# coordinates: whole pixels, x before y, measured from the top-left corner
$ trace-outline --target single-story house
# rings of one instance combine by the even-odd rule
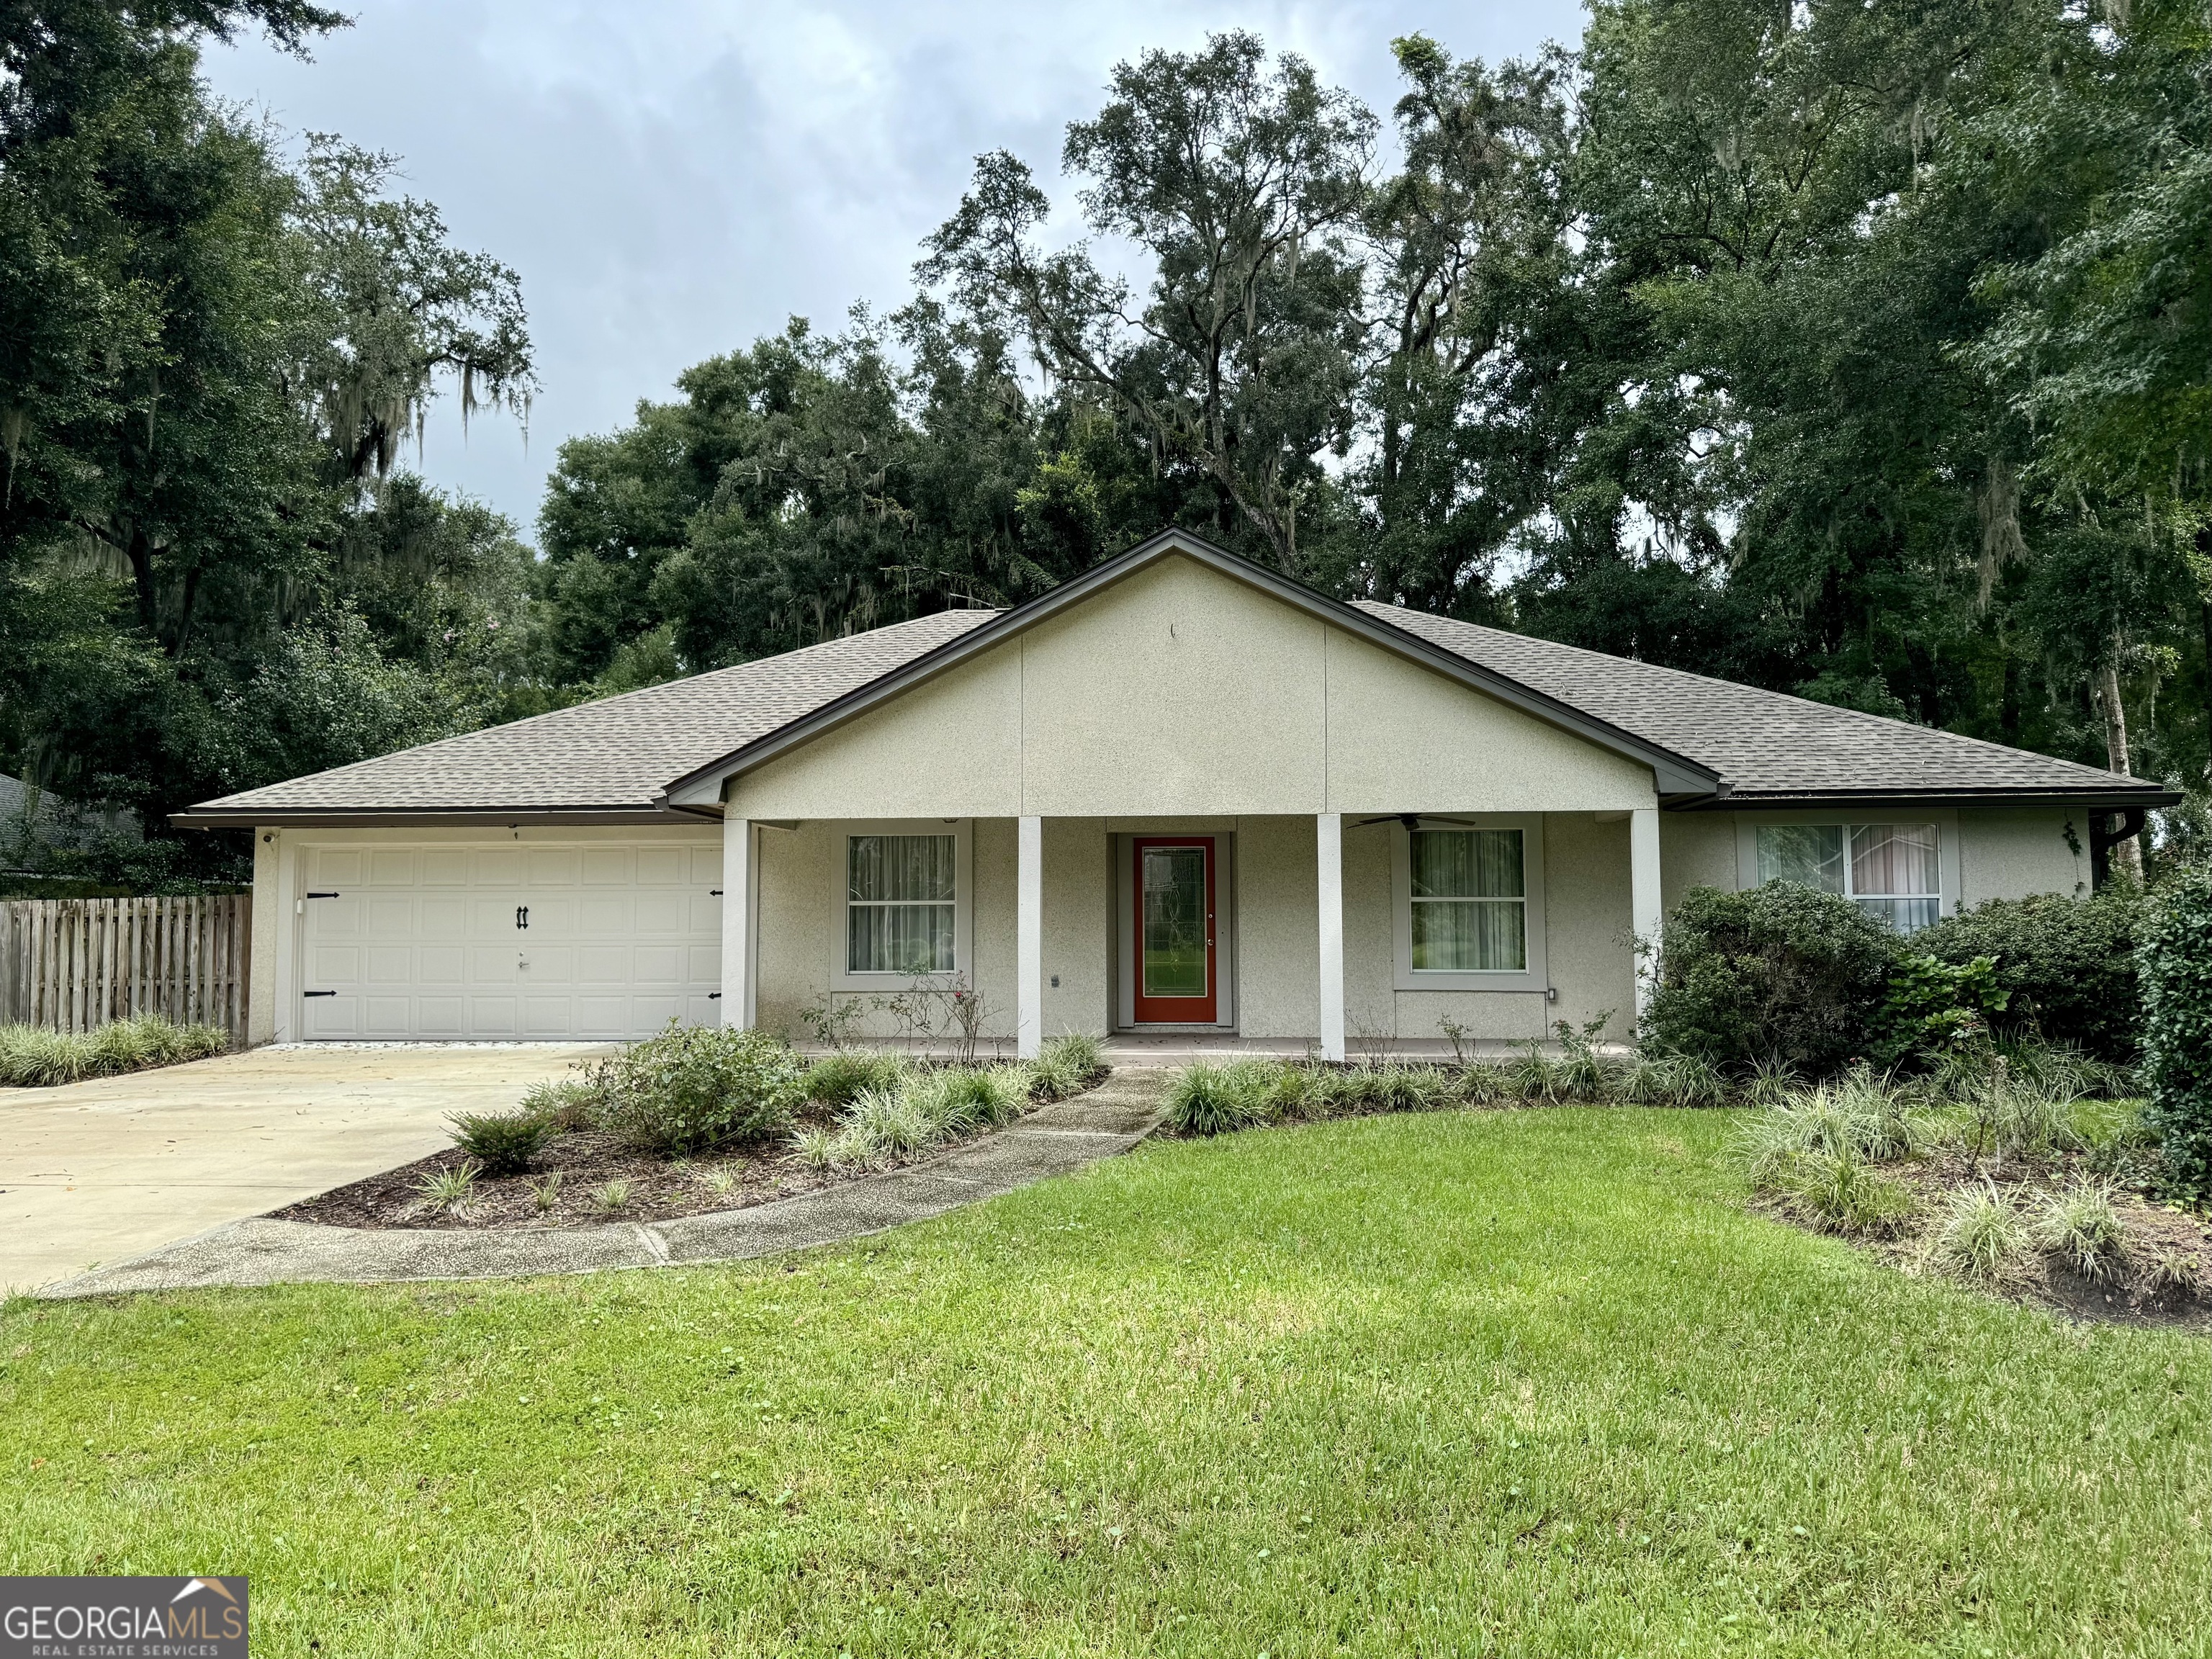
[[[980,996],[983,1035],[1027,1053],[1061,1030],[1310,1042],[1331,1058],[1368,1042],[1542,1037],[1559,1018],[1632,1030],[1645,941],[1686,890],[1794,878],[1843,893],[1905,930],[1989,897],[2088,890],[2094,854],[2173,796],[2147,781],[1919,726],[1376,603],[1343,604],[1174,530],[1012,610],[954,610],[201,804],[175,821],[256,831],[251,1032],[255,1040],[630,1038],[680,1019],[804,1032],[806,1012],[859,1005],[858,1031],[887,1032],[887,1001],[920,985]]]

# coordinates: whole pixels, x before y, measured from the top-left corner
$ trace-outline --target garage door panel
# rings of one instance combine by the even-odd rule
[[[685,896],[678,891],[640,891],[636,898],[635,931],[641,937],[677,933],[684,931]]]
[[[576,925],[583,933],[596,936],[628,936],[634,929],[635,904],[632,894],[589,894],[580,902]]]
[[[626,848],[596,848],[584,850],[580,861],[580,880],[585,886],[629,886],[635,879],[633,851]]]
[[[308,887],[315,889],[361,884],[362,872],[362,855],[359,851],[348,849],[315,848],[310,853]]]
[[[470,858],[469,880],[475,885],[514,888],[522,884],[524,875],[524,860],[520,848],[513,846],[477,850]]]
[[[521,1035],[519,1024],[520,999],[513,996],[479,996],[471,997],[469,1006],[469,1036],[483,1037],[516,1037]]]
[[[469,860],[465,850],[455,848],[427,848],[421,851],[419,864],[421,884],[427,887],[462,887],[467,884]]]
[[[418,884],[417,858],[414,849],[378,849],[371,854],[368,861],[367,884],[374,887],[404,887],[411,889]]]
[[[309,1038],[633,1038],[652,1035],[673,1018],[703,1024],[717,1024],[721,903],[709,890],[722,877],[719,845],[523,845],[304,848],[310,884],[342,895],[307,907],[301,988],[338,993],[306,1001],[301,1025]],[[528,907],[528,927],[516,927],[517,908]]]
[[[469,1035],[466,1026],[464,1000],[457,996],[427,995],[416,999],[416,1029],[418,1035],[427,1037],[459,1038]]]
[[[372,987],[410,987],[417,978],[417,953],[414,948],[403,944],[394,945],[371,945],[366,948],[364,980]]]

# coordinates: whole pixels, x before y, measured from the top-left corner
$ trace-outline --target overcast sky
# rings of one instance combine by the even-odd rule
[[[833,328],[856,299],[888,311],[903,301],[918,241],[956,205],[977,152],[1005,146],[1030,162],[1060,206],[1056,163],[1065,124],[1097,111],[1111,65],[1150,46],[1189,49],[1210,30],[1250,27],[1275,47],[1300,52],[1386,118],[1397,91],[1389,40],[1414,31],[1492,62],[1578,36],[1582,15],[1572,0],[1450,5],[1398,0],[1320,5],[1115,0],[1062,9],[983,0],[366,0],[352,28],[321,42],[304,64],[252,41],[207,52],[207,71],[220,94],[258,106],[289,131],[329,131],[403,158],[405,191],[438,204],[458,243],[495,255],[520,272],[543,386],[526,444],[510,421],[479,418],[464,439],[450,396],[431,417],[422,470],[432,481],[485,498],[532,536],[544,478],[563,438],[624,424],[639,398],[664,398],[684,367],[776,330],[794,313]]]

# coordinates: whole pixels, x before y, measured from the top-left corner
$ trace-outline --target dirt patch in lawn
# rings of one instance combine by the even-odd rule
[[[604,1132],[580,1129],[557,1136],[537,1156],[527,1173],[495,1178],[478,1175],[465,1206],[439,1209],[427,1203],[422,1188],[435,1176],[459,1170],[470,1160],[453,1148],[271,1212],[276,1218],[361,1229],[428,1229],[546,1228],[656,1221],[748,1206],[812,1191],[876,1170],[817,1170],[799,1164],[781,1142],[674,1160],[637,1151]],[[609,1188],[615,1182],[627,1186],[617,1206]],[[550,1182],[551,1203],[540,1204]]]

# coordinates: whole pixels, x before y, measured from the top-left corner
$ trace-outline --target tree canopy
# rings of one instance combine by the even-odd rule
[[[404,469],[404,447],[437,396],[526,419],[536,380],[519,278],[495,258],[454,247],[434,207],[393,193],[391,160],[315,135],[295,152],[208,97],[193,42],[253,27],[295,51],[341,20],[284,0],[146,7],[70,0],[0,18],[0,760],[69,793],[159,813],[198,796],[945,607],[1018,602],[1171,523],[1188,526],[1333,593],[1392,600],[2177,781],[2194,794],[2161,828],[2169,851],[2203,848],[2212,738],[2212,26],[2193,0],[1935,0],[1906,9],[1825,0],[1596,0],[1579,43],[1492,67],[1418,34],[1393,42],[1403,93],[1382,119],[1304,61],[1240,31],[1121,63],[1055,158],[1080,230],[1066,237],[1036,159],[992,151],[918,252],[912,292],[823,330],[807,320],[696,365],[622,428],[562,444],[529,550],[497,515],[433,492]]]

